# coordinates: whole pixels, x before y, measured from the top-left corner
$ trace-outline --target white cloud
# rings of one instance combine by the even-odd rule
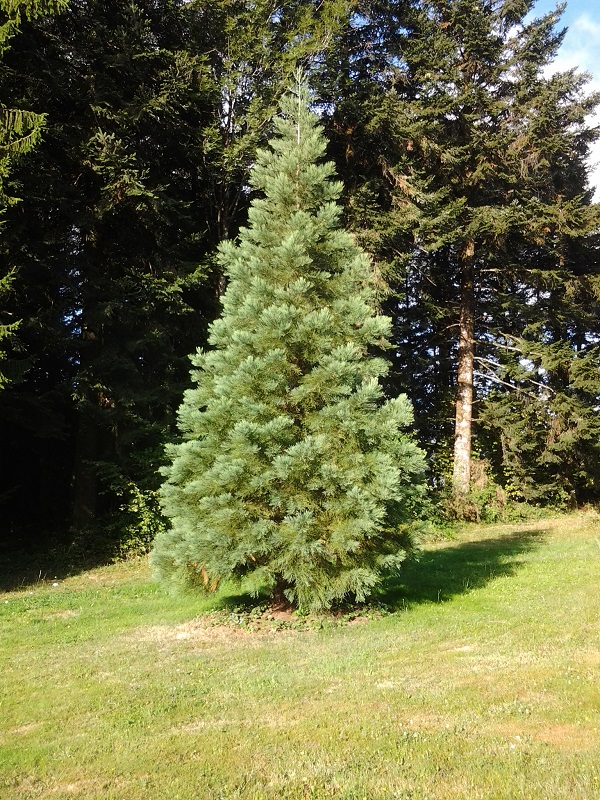
[[[600,91],[600,21],[596,21],[587,13],[583,13],[570,21],[569,28],[562,46],[549,71],[552,73],[569,69],[576,67],[591,74],[592,77],[587,87],[588,91]],[[600,142],[596,142],[591,151],[590,162],[590,184],[596,187],[595,201],[600,201]],[[600,111],[590,118],[591,125],[600,125]]]

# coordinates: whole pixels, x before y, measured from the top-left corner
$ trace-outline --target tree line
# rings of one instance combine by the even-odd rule
[[[0,73],[2,200],[0,298],[0,432],[3,456],[0,498],[6,538],[34,540],[46,531],[57,543],[94,535],[116,551],[146,544],[165,526],[156,501],[165,444],[177,438],[176,413],[189,382],[189,354],[207,345],[209,325],[218,317],[227,282],[217,251],[218,242],[236,238],[261,190],[248,179],[258,151],[271,137],[278,103],[301,65],[341,183],[343,224],[375,264],[377,305],[392,321],[385,390],[389,398],[406,393],[414,406],[414,431],[428,461],[428,480],[451,512],[472,517],[509,500],[565,505],[597,501],[600,495],[600,434],[598,208],[593,202],[586,159],[598,133],[588,121],[600,98],[586,90],[587,76],[576,71],[552,72],[552,63],[564,35],[558,11],[537,17],[529,0],[376,0],[199,0],[75,1],[47,6],[4,0]]]

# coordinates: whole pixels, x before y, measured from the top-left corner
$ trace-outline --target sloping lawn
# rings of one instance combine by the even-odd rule
[[[591,513],[514,526],[468,528],[454,541],[429,546],[382,597],[394,613],[313,630],[284,628],[276,620],[256,630],[236,624],[236,614],[200,615],[209,605],[193,597],[172,599],[151,583],[145,561],[118,564],[59,581],[39,583],[0,595],[0,799],[160,800],[300,800],[338,798],[348,800],[428,800],[600,798],[600,517]]]

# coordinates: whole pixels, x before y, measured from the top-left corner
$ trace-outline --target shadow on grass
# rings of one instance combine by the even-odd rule
[[[68,552],[49,547],[47,548],[37,547],[30,550],[11,548],[0,548],[0,592],[6,592],[23,589],[41,582],[60,580],[83,571],[88,568],[99,565],[90,560],[90,564],[76,565],[71,562],[68,557]]]
[[[380,592],[369,600],[384,604],[392,610],[405,609],[415,605],[430,602],[437,603],[482,587],[495,578],[515,574],[522,565],[520,557],[541,545],[548,531],[541,529],[518,531],[495,538],[485,538],[471,542],[453,543],[433,549],[421,551],[417,560],[405,562],[399,575],[387,578]],[[268,606],[271,600],[267,592],[254,596],[233,585],[228,584],[214,598],[207,610],[247,613],[259,606]],[[350,602],[335,607],[334,614],[355,609],[355,604]]]
[[[515,574],[521,566],[520,556],[535,549],[541,544],[546,533],[543,529],[514,532],[494,539],[488,538],[476,541],[459,543],[423,551],[419,554],[418,559],[405,564],[400,574],[387,579],[377,599],[392,608],[405,608],[417,604],[432,602],[437,603],[482,587],[495,578]]]
[[[399,575],[388,578],[379,593],[371,599],[384,603],[392,609],[407,608],[415,604],[446,601],[453,597],[483,586],[495,578],[514,574],[520,566],[519,557],[540,545],[546,533],[542,528],[535,530],[519,531],[496,538],[453,544],[421,552],[417,560],[407,562]],[[0,546],[0,591],[9,591],[26,587],[40,581],[59,580],[103,563],[111,563],[95,552],[89,552],[86,559],[82,559],[80,553],[75,560],[68,548],[40,548],[33,551],[15,548],[10,551]],[[267,593],[257,597],[228,586],[222,595],[217,594],[208,609],[238,610],[243,611],[270,602]]]
[[[41,582],[64,579],[91,569],[113,563],[118,558],[118,543],[111,539],[91,535],[86,542],[83,536],[76,542],[68,534],[54,533],[42,533],[36,537],[0,541],[0,593],[23,589]]]

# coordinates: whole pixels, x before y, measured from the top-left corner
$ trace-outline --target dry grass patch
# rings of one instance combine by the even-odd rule
[[[292,630],[264,629],[247,629],[236,626],[212,624],[201,619],[197,619],[177,625],[160,625],[140,627],[126,634],[126,639],[131,641],[156,644],[164,648],[175,646],[179,643],[220,645],[226,647],[252,646],[261,644],[266,640],[294,635],[299,635],[299,631]]]
[[[598,727],[591,729],[572,724],[563,724],[561,725],[555,725],[539,730],[533,730],[530,735],[535,739],[562,750],[575,751],[587,750],[600,756],[599,742],[600,732]]]
[[[5,741],[9,738],[15,736],[20,736],[25,735],[37,730],[42,727],[42,723],[38,722],[26,723],[12,728],[6,731],[0,731],[0,742]]]

